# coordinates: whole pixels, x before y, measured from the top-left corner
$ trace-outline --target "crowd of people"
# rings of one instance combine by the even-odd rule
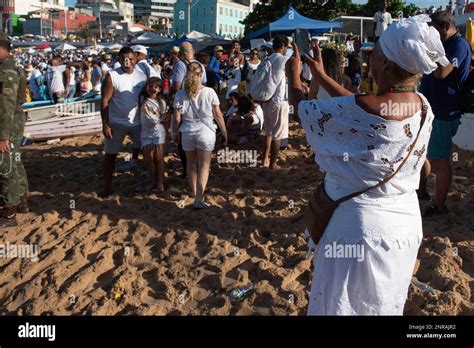
[[[134,152],[126,170],[134,170],[142,153],[147,170],[149,182],[136,188],[133,194],[161,194],[166,190],[164,157],[166,143],[175,142],[182,164],[181,178],[187,178],[194,209],[210,208],[205,197],[213,151],[219,145],[257,145],[262,135],[261,165],[272,170],[280,170],[279,154],[288,139],[290,118],[301,123],[320,169],[325,172],[322,188],[310,199],[312,212],[320,199],[339,204],[322,235],[318,235],[307,226],[312,239],[320,248],[335,243],[355,244],[364,247],[365,260],[327,258],[322,251],[315,255],[315,269],[310,298],[309,314],[402,314],[422,234],[419,200],[431,200],[426,190],[426,181],[431,170],[436,176],[436,197],[424,213],[425,217],[447,214],[446,201],[452,177],[450,162],[452,139],[457,129],[461,115],[456,93],[469,76],[471,64],[471,46],[459,35],[449,12],[415,16],[390,25],[383,1],[378,19],[383,23],[376,33],[376,44],[370,54],[362,53],[360,40],[351,40],[351,53],[346,57],[335,47],[322,47],[315,37],[310,41],[311,52],[300,52],[299,47],[284,36],[274,37],[271,51],[252,49],[248,57],[243,53],[239,42],[233,42],[230,52],[217,45],[212,54],[196,53],[191,43],[184,42],[169,53],[150,58],[144,46],[123,47],[116,58],[106,54],[98,57],[50,56],[48,66],[44,59],[27,59],[20,63],[31,65],[30,90],[34,100],[44,94],[59,103],[64,98],[95,92],[101,93],[104,146],[104,198],[113,194],[112,181],[118,155],[127,136],[132,140]],[[386,113],[385,106],[404,103],[416,105],[416,109],[397,108]],[[377,93],[367,93],[362,80],[371,78]],[[0,127],[0,152],[7,152],[4,131]],[[19,193],[10,206],[20,204]]]

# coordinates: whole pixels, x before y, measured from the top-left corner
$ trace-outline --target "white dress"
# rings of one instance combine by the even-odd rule
[[[386,185],[343,203],[337,208],[318,246],[314,260],[314,271],[308,310],[308,315],[402,315],[418,251],[422,238],[422,221],[416,191],[419,185],[420,171],[425,159],[434,116],[430,108],[414,151],[399,173]],[[421,111],[402,121],[388,121],[378,116],[369,114],[356,104],[355,95],[316,101],[302,101],[299,106],[299,115],[321,170],[326,173],[325,185],[328,195],[334,200],[374,185],[396,170],[398,164],[404,159],[420,128]]]

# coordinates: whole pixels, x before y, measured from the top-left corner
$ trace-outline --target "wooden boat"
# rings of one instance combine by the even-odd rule
[[[100,105],[101,97],[91,94],[83,97],[68,99],[62,104],[54,104],[50,101],[37,101],[23,104],[23,109],[27,117],[27,121],[37,121],[55,118],[64,116],[64,110],[68,109],[69,110],[73,109],[80,110],[100,110]]]
[[[25,128],[24,137],[33,140],[44,140],[79,136],[95,134],[101,133],[102,129],[102,121],[100,112],[95,112],[95,113],[61,117],[31,122],[27,122]]]
[[[86,135],[100,133],[102,130],[102,122],[100,112],[100,96],[91,95],[91,97],[83,100],[77,98],[61,104],[52,104],[49,102],[39,102],[29,103],[24,105],[27,116],[27,121],[25,126],[24,137],[30,140],[44,140]]]

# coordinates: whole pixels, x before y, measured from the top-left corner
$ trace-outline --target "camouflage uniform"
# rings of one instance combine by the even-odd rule
[[[0,205],[6,208],[19,206],[22,197],[28,193],[28,185],[26,173],[21,160],[20,147],[25,125],[25,115],[22,109],[22,105],[25,101],[26,95],[26,78],[22,69],[17,67],[12,56],[0,62],[0,140],[10,140],[11,153],[0,153]]]

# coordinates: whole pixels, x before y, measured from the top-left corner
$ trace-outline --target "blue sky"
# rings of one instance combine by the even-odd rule
[[[410,0],[406,2],[417,4],[416,5],[423,8],[428,7],[432,5],[438,7],[441,5],[445,6],[448,4],[448,0]],[[76,2],[76,0],[66,0],[66,4],[70,6],[73,6]],[[362,4],[368,2],[365,0],[353,0],[354,3],[357,3]]]

